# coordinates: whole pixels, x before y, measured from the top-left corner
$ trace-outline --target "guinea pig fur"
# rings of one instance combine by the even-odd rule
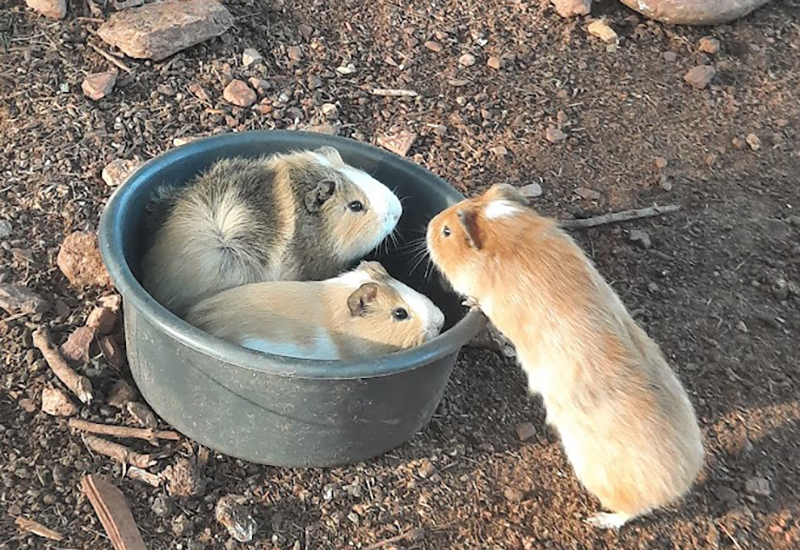
[[[401,202],[388,188],[361,170],[346,164],[335,148],[325,147],[310,151],[302,151],[257,158],[236,158],[220,160],[185,187],[165,187],[151,205],[150,225],[154,227],[152,243],[143,259],[143,285],[154,298],[180,316],[188,306],[227,288],[255,282],[289,280],[321,280],[335,276],[372,250],[394,230],[402,212]]]
[[[379,356],[420,345],[439,334],[444,324],[444,315],[431,300],[390,276],[379,262],[361,262],[357,268],[325,281],[254,283],[226,290],[190,308],[186,320],[200,329],[253,350],[293,357],[311,359],[344,360]]]
[[[694,484],[705,462],[702,439],[692,403],[656,343],[636,324],[619,298],[574,241],[552,220],[537,215],[513,186],[496,184],[481,197],[465,200],[438,214],[427,227],[427,243],[433,264],[445,275],[456,291],[478,306],[514,345],[531,392],[540,393],[547,411],[547,421],[558,430],[566,453],[580,482],[612,513],[598,513],[587,521],[600,528],[618,528],[631,519],[680,499]]]

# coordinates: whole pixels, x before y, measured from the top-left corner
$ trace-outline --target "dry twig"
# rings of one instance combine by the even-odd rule
[[[21,529],[41,537],[56,541],[60,541],[64,538],[60,533],[48,528],[33,520],[19,516],[15,520],[16,525]]]
[[[152,455],[139,453],[123,445],[94,436],[88,435],[83,438],[87,446],[95,452],[112,458],[125,465],[134,466],[140,468],[146,468],[151,466],[157,462]]]
[[[388,89],[376,88],[371,91],[372,95],[387,97],[416,97],[419,95],[416,91],[405,89]]]
[[[100,48],[93,44],[89,43],[89,46],[106,59],[113,64],[119,68],[131,74],[132,69],[123,62],[117,58],[106,52]]]
[[[377,550],[407,539],[414,540],[420,539],[424,531],[421,529],[412,529],[408,531],[376,543],[364,549],[365,550]]]
[[[568,228],[584,228],[593,227],[601,225],[655,216],[676,211],[681,207],[677,205],[669,205],[665,206],[656,206],[607,214],[589,218],[572,220],[562,220],[558,222],[561,227]]]
[[[93,392],[91,383],[88,378],[75,372],[66,362],[53,342],[48,330],[45,326],[42,326],[33,333],[33,342],[35,347],[40,350],[45,360],[55,374],[83,403],[87,404],[91,402],[93,398]]]
[[[152,441],[159,439],[171,440],[176,441],[180,440],[180,434],[173,431],[165,431],[155,430],[151,428],[137,428],[122,426],[100,424],[78,419],[69,419],[69,427],[89,433],[126,438],[134,438]]]
[[[159,487],[164,479],[160,476],[136,467],[130,467],[127,472],[127,476],[132,479],[144,482],[154,487]]]

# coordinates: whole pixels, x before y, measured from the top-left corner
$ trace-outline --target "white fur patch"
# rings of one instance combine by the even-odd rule
[[[250,337],[244,338],[238,343],[242,346],[249,349],[266,353],[289,357],[322,360],[336,360],[341,359],[338,349],[325,330],[319,327],[316,332],[313,342],[310,346],[304,346],[293,343],[285,339],[277,340],[269,340],[262,338],[254,338]]]
[[[422,322],[425,331],[429,339],[439,334],[444,324],[445,319],[441,310],[426,296],[418,292],[399,281],[391,279],[390,284],[400,295],[404,302],[408,305],[411,310],[411,314],[417,316]]]
[[[512,202],[507,200],[494,200],[487,205],[484,210],[484,214],[487,219],[499,219],[511,217],[520,212],[521,208]]]
[[[319,164],[325,167],[329,168],[333,168],[333,166],[329,159],[323,155],[319,153],[313,153],[314,155],[317,159]]]
[[[361,189],[369,201],[369,205],[382,223],[382,233],[386,236],[394,229],[402,214],[402,206],[397,196],[389,190],[386,186],[363,171],[352,167],[348,166],[337,169],[350,181]]]

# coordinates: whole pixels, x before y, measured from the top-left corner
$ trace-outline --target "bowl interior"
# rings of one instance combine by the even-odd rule
[[[233,156],[252,157],[267,154],[312,148],[327,145],[336,147],[346,162],[364,170],[394,191],[401,198],[404,211],[396,231],[397,244],[387,241],[367,257],[380,261],[391,275],[429,297],[444,312],[446,319],[444,334],[465,316],[466,310],[457,296],[446,288],[446,284],[425,258],[421,259],[418,255],[424,245],[425,229],[429,220],[446,207],[460,200],[462,196],[442,180],[424,169],[385,151],[350,140],[308,133],[271,131],[267,132],[250,132],[203,139],[174,150],[153,160],[133,174],[124,187],[128,187],[123,213],[115,226],[122,234],[121,242],[125,262],[137,280],[141,281],[141,261],[150,237],[145,222],[146,207],[155,190],[162,185],[185,185],[196,175],[220,159]]]

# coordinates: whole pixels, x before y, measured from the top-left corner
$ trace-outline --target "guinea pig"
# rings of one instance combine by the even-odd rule
[[[185,187],[163,187],[150,206],[149,222],[154,228],[152,242],[143,259],[143,286],[158,301],[174,313],[182,315],[188,306],[223,290],[248,283],[290,280],[321,280],[335,276],[379,245],[395,228],[402,213],[401,201],[387,187],[363,171],[345,163],[335,148],[322,148],[256,158],[236,158],[219,160]]]
[[[204,331],[253,350],[297,358],[335,360],[346,360],[379,356],[420,345],[438,335],[444,324],[444,314],[431,300],[390,276],[380,263],[366,260],[352,270],[324,281],[254,283],[229,289],[202,301],[189,309],[185,320]]]
[[[597,513],[587,522],[599,528],[619,528],[629,520],[681,499],[691,488],[703,467],[704,455],[701,432],[690,399],[656,343],[634,321],[619,298],[575,242],[552,220],[536,214],[517,190],[506,184],[493,186],[482,196],[462,201],[437,214],[428,225],[426,239],[432,261],[469,304],[478,307],[516,348],[518,360],[525,371],[530,392],[541,394],[547,413],[547,422],[555,427],[578,479],[611,513]]]

